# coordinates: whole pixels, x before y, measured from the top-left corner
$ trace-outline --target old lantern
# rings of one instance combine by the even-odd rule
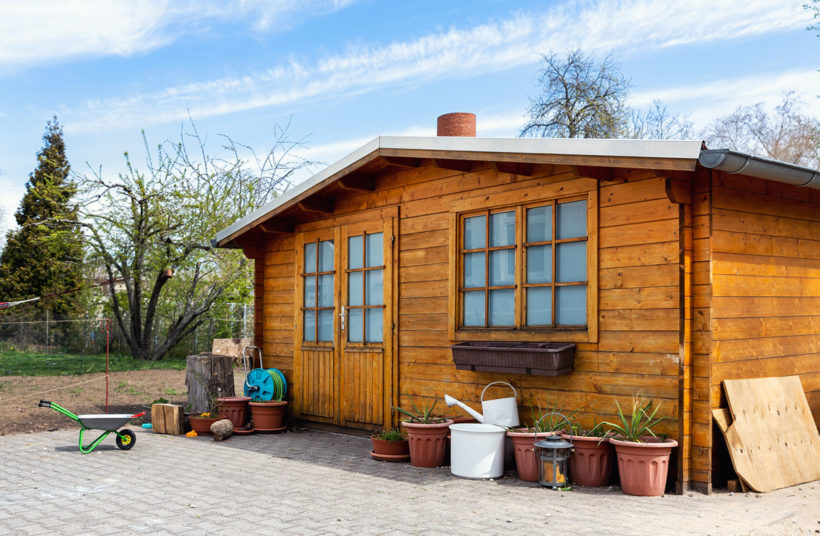
[[[564,439],[559,435],[553,435],[533,444],[537,448],[539,464],[539,483],[543,486],[555,489],[565,487],[569,484],[569,460],[572,444]]]

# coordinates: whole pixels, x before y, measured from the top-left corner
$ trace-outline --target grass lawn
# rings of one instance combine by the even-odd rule
[[[106,354],[94,354],[90,355],[51,353],[23,352],[12,350],[0,350],[0,376],[72,375],[105,372],[106,368]],[[109,358],[109,371],[123,371],[157,369],[185,369],[186,363],[185,359],[177,360],[143,361],[133,359],[130,355],[120,354],[112,354]]]

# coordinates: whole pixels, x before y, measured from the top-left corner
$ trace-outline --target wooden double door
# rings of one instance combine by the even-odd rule
[[[390,422],[394,388],[393,338],[394,254],[394,217],[380,213],[364,221],[339,224],[316,230],[297,230],[296,242],[295,349],[295,374],[294,413],[301,418],[356,428],[377,429]]]

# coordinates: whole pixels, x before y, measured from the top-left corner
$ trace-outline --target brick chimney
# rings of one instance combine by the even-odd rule
[[[437,136],[476,137],[476,116],[472,113],[449,113],[437,117]]]

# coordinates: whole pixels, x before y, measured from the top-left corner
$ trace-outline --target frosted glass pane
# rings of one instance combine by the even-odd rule
[[[316,242],[304,244],[304,273],[316,273]]]
[[[308,276],[304,278],[304,307],[316,307],[316,276]]]
[[[514,289],[506,289],[504,290],[494,290],[490,291],[489,313],[491,326],[510,326],[514,325]]]
[[[568,287],[557,287],[556,301],[557,319],[557,324],[562,325],[586,325],[586,286],[572,286]]]
[[[515,281],[515,250],[508,250],[490,251],[490,286],[512,285]]]
[[[332,271],[334,262],[334,246],[332,241],[320,241],[319,256],[319,270],[323,272]]]
[[[363,293],[362,292],[362,272],[352,272],[348,274],[348,305],[353,306],[359,306],[363,305],[362,300]]]
[[[383,305],[383,270],[372,270],[366,272],[365,278],[366,280],[366,305]]]
[[[485,216],[479,216],[464,219],[464,249],[471,249],[484,248],[486,245],[485,230]]]
[[[552,206],[545,206],[543,207],[538,207],[527,210],[527,232],[526,241],[531,242],[552,241]]]
[[[363,236],[353,236],[348,238],[348,267],[351,269],[363,268]]]
[[[318,307],[330,307],[334,305],[333,275],[331,274],[319,276],[319,298]]]
[[[547,283],[552,281],[552,246],[548,245],[546,246],[531,246],[526,249],[527,255],[527,283]]]
[[[552,320],[551,288],[531,288],[527,289],[526,322],[527,326],[539,326],[550,325]]]
[[[366,309],[366,342],[381,342],[383,338],[383,308],[378,308],[376,309]]]
[[[480,287],[485,287],[485,254],[483,253],[470,253],[464,255],[464,282],[463,284],[465,288]]]
[[[586,201],[577,201],[568,203],[558,204],[557,215],[557,223],[558,239],[582,237],[587,235],[586,226]]]
[[[464,326],[485,326],[485,311],[484,292],[482,291],[464,292]]]
[[[320,310],[318,313],[318,341],[333,341],[333,320],[334,310]]]
[[[557,277],[557,282],[578,282],[587,280],[586,257],[586,242],[572,242],[572,243],[557,244],[557,261],[556,265]]]
[[[348,336],[348,341],[353,342],[362,342],[363,332],[363,315],[362,309],[349,309],[347,318],[348,322],[347,330]]]
[[[490,246],[493,247],[511,245],[515,243],[515,214],[512,210],[508,212],[497,213],[490,215]]]
[[[315,325],[315,310],[310,310],[308,311],[304,311],[303,316],[304,316],[303,325],[304,338],[302,339],[305,341],[316,342]]]
[[[366,236],[366,267],[372,267],[384,265],[383,258],[383,233],[375,233]]]

